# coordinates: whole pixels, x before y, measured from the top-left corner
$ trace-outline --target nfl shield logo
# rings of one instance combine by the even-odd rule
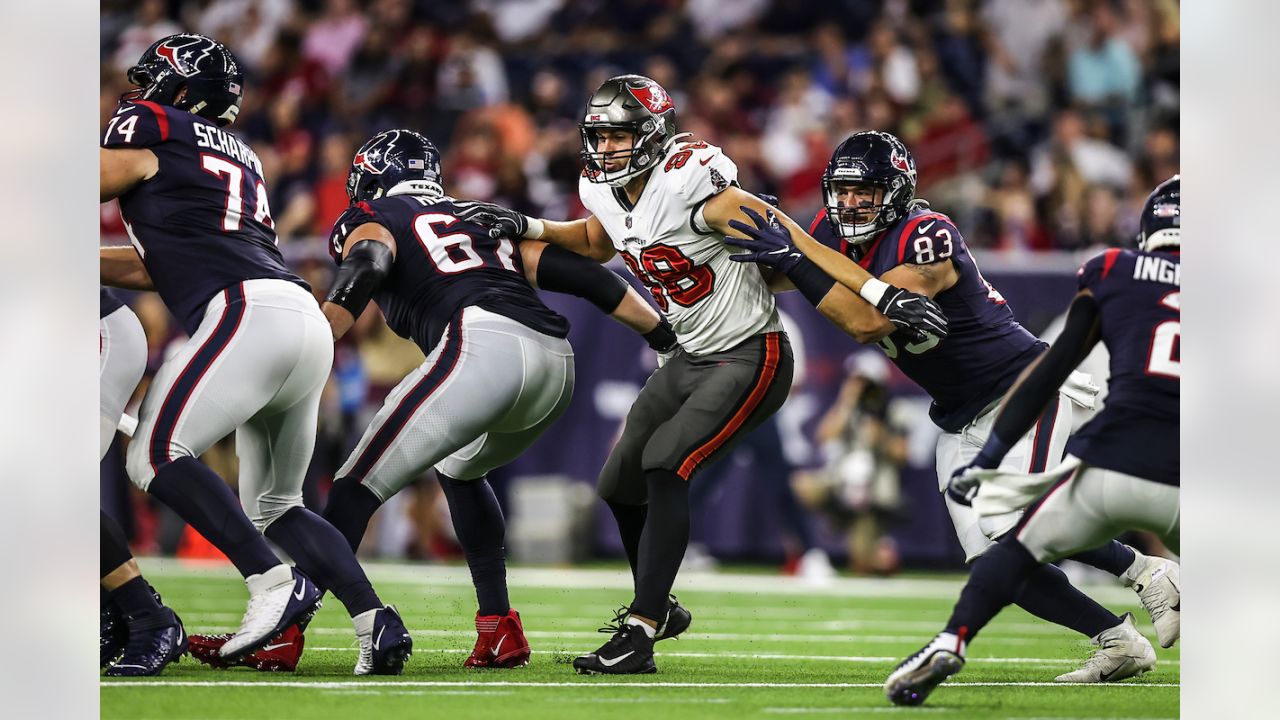
[[[629,214],[625,219],[625,225],[627,229],[631,229],[633,225],[633,219]]]

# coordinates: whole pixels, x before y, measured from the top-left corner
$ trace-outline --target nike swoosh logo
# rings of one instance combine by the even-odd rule
[[[385,626],[380,628],[377,636],[374,641],[373,646],[374,650],[380,650],[380,640],[382,636],[385,631]]]
[[[286,642],[284,643],[280,643],[268,645],[261,648],[261,652],[268,652],[272,650],[290,646],[292,643]]]
[[[619,656],[611,660],[609,660],[602,658],[598,658],[601,664],[607,667],[612,667],[628,657],[634,654],[635,651],[629,651],[629,652]]]
[[[305,583],[300,580],[297,586],[297,590],[293,594],[294,598],[299,601],[303,600],[305,593]]]
[[[924,225],[919,226],[918,233],[923,234],[927,232],[932,226],[936,221],[932,220],[930,222]]]
[[[500,648],[506,638],[505,634],[504,636],[500,638],[498,642],[491,651],[493,656],[497,658],[500,652]]]
[[[1104,673],[1100,673],[1100,681],[1105,682],[1120,670],[1124,667],[1123,663],[1122,665],[1114,669],[1113,671]],[[1126,658],[1136,660],[1140,658],[1133,656],[1126,656]]]
[[[706,158],[702,160],[699,161],[700,165],[704,166],[708,164],[715,156],[711,155]]]

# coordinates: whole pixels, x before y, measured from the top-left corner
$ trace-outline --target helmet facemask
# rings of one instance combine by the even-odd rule
[[[663,138],[663,125],[651,117],[639,123],[622,125],[605,123],[583,123],[579,126],[582,142],[581,155],[589,181],[619,187],[656,165],[674,137]],[[599,150],[601,134],[620,130],[631,133],[633,140],[631,148],[606,152]],[[609,170],[607,161],[624,158],[628,161],[621,169]]]
[[[905,216],[910,199],[906,182],[896,178],[886,183],[861,178],[856,172],[844,173],[837,169],[835,173],[825,176],[822,181],[824,203],[828,218],[838,237],[850,243],[859,244],[871,241],[877,234]],[[860,195],[854,188],[871,189],[873,197],[854,202],[849,198],[849,194]]]

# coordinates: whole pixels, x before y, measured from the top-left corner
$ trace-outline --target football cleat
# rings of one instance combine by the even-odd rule
[[[352,619],[356,624],[360,650],[358,661],[354,669],[354,675],[398,675],[402,673],[406,662],[412,653],[412,640],[397,611],[393,606],[388,605],[383,608],[366,612]],[[363,625],[369,625],[369,632],[361,632]]]
[[[307,623],[321,605],[322,592],[305,574],[282,563],[266,572],[246,577],[250,598],[239,629],[218,651],[223,660],[233,661],[267,644],[270,639],[280,634],[290,625]]]
[[[506,615],[496,615],[482,616],[477,613],[475,623],[478,635],[474,649],[464,663],[464,668],[515,668],[528,665],[531,653],[529,644],[524,634],[521,620],[517,611],[510,609]]]
[[[928,644],[899,664],[885,682],[885,696],[895,705],[921,705],[935,688],[949,677],[959,672],[964,666],[965,643],[959,635],[944,632],[939,634]]]
[[[573,666],[579,674],[647,674],[656,672],[653,653],[655,639],[649,638],[642,628],[627,623],[599,629],[603,632],[613,631],[612,638],[596,651],[573,659]]]
[[[1092,642],[1099,647],[1080,669],[1055,677],[1055,682],[1072,683],[1090,683],[1113,682],[1145,673],[1155,668],[1156,656],[1150,642],[1136,630],[1132,613],[1125,613],[1120,624],[1102,632],[1093,638]]]
[[[1180,567],[1178,563],[1164,558],[1139,555],[1131,571],[1133,575],[1132,588],[1138,595],[1142,605],[1147,611],[1156,630],[1159,643],[1163,648],[1170,648],[1180,637]]]
[[[290,625],[285,631],[260,648],[233,660],[224,659],[220,653],[221,647],[234,636],[230,633],[209,635],[190,635],[188,653],[198,661],[214,668],[223,669],[235,666],[249,667],[262,672],[291,672],[295,671],[302,655],[305,642],[303,631],[298,625]]]
[[[106,670],[106,675],[114,677],[156,676],[169,664],[177,662],[188,646],[187,639],[181,620],[171,609],[166,607],[135,619],[129,624],[129,637],[122,656]]]
[[[128,640],[128,630],[125,617],[113,601],[109,599],[100,607],[100,668],[105,668],[119,658],[123,652]]]
[[[688,629],[691,623],[691,614],[687,609],[680,605],[676,596],[670,594],[667,616],[658,626],[655,640],[662,640],[676,637]]]

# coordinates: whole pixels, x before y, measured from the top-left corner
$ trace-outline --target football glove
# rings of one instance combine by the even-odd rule
[[[476,201],[455,201],[457,218],[488,228],[490,237],[497,239],[505,236],[517,240],[523,238],[529,229],[529,219],[521,213],[495,204]]]
[[[946,493],[956,503],[966,506],[971,506],[973,499],[977,494],[980,484],[981,469],[974,464],[970,463],[954,471],[947,484]]]
[[[948,335],[948,321],[938,305],[931,299],[923,295],[890,285],[875,307],[899,329],[907,331],[913,335],[916,341],[924,341],[929,334],[941,339]]]
[[[741,206],[741,210],[753,221],[754,227],[735,219],[728,222],[730,227],[746,235],[749,239],[725,236],[725,243],[748,251],[729,256],[731,260],[739,262],[753,262],[773,268],[785,273],[793,269],[804,256],[794,245],[789,230],[778,221],[776,216],[771,210],[767,212],[767,219],[761,216],[749,207]]]

